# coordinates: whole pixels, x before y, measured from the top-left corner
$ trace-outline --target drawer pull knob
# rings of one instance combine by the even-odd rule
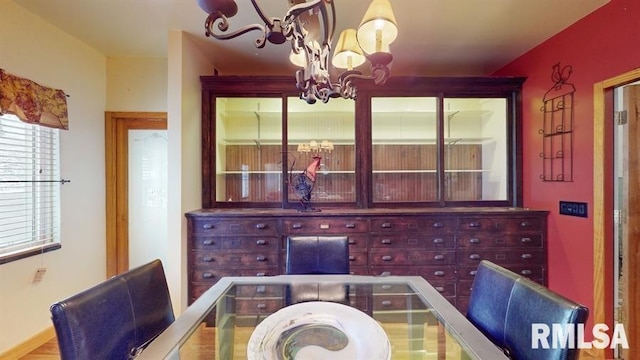
[[[477,244],[481,242],[479,238],[472,238],[468,241],[473,244]]]
[[[256,241],[256,244],[259,245],[265,245],[267,244],[266,240],[262,239],[260,239]]]
[[[202,228],[206,230],[212,229],[215,228],[213,224],[205,223],[207,224],[203,224]]]
[[[347,223],[345,226],[346,228],[351,229],[355,229],[356,227],[355,223]]]
[[[480,223],[478,222],[470,222],[468,226],[471,228],[478,228],[480,227]]]
[[[469,257],[469,259],[474,260],[480,260],[481,258],[482,257],[478,254],[471,254]]]
[[[473,270],[469,272],[470,277],[471,276],[475,276],[477,272],[477,270]]]
[[[521,238],[521,242],[524,243],[531,243],[532,241],[533,240],[529,237],[523,237],[525,238]]]
[[[257,275],[255,276],[263,276],[267,275],[263,272],[259,272],[255,274]]]
[[[385,284],[383,286],[382,284],[382,288],[383,290],[387,290],[391,289],[391,285]]]
[[[436,276],[441,277],[445,275],[445,272],[443,271],[435,271],[434,274]]]
[[[355,261],[356,259],[357,258],[353,255],[349,255],[349,257],[348,257],[350,261]]]
[[[392,228],[392,224],[387,222],[388,223],[383,223],[381,224],[381,228],[386,229]]]
[[[203,272],[203,278],[208,279],[210,279],[214,277],[214,274],[209,272],[205,272],[204,274]]]
[[[391,261],[393,259],[392,256],[388,255],[384,255],[386,256],[382,256],[382,260],[385,261]]]
[[[264,310],[262,309],[266,309],[267,305],[266,307],[266,304],[262,303],[258,303],[260,304],[257,304],[257,309]]]
[[[524,221],[520,223],[521,227],[530,227],[531,225],[531,223],[526,221]]]
[[[214,260],[213,257],[209,256],[207,256],[203,258],[203,261],[206,262],[212,262]]]
[[[266,261],[266,257],[262,255],[260,255],[256,257],[256,261],[261,262],[262,262]]]
[[[257,223],[255,227],[260,230],[267,229],[268,226],[264,223]]]
[[[442,293],[444,290],[444,288],[440,286],[436,286],[435,288],[438,292]]]
[[[435,238],[434,240],[433,238],[433,243],[436,244],[440,244],[444,243],[444,239],[440,238]]]
[[[381,305],[387,307],[391,306],[392,302],[389,300],[383,300],[381,303]]]
[[[349,238],[348,240],[348,244],[352,245],[356,244],[356,241],[353,239]]]
[[[521,257],[523,259],[529,259],[533,258],[533,255],[529,253],[524,253],[526,254],[522,254]]]
[[[260,285],[256,287],[256,293],[265,293],[266,291],[266,286],[264,285]]]
[[[522,276],[523,275],[531,275],[532,273],[532,271],[530,270],[525,270],[527,269],[521,271]]]
[[[300,223],[294,223],[293,225],[292,223],[292,228],[295,229],[302,229],[303,227],[304,226]]]
[[[445,258],[445,256],[441,254],[437,255],[435,255],[434,258],[434,260],[444,260]]]
[[[209,239],[206,239],[208,240],[204,240],[203,243],[202,241],[203,245],[212,245],[214,244],[213,240]]]
[[[435,222],[434,224],[433,222],[433,227],[436,228],[440,228],[444,227],[444,224],[441,222]]]
[[[390,239],[382,239],[381,242],[383,244],[391,244],[392,242],[392,240]]]

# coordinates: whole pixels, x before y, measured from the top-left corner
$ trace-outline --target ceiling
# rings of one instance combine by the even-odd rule
[[[399,34],[391,49],[393,53],[392,75],[488,75],[509,62],[608,2],[610,0],[585,0],[573,1],[539,0],[390,0],[398,23]],[[294,70],[288,61],[290,46],[268,44],[264,49],[256,49],[253,43],[258,35],[257,31],[232,40],[222,41],[204,37],[204,22],[207,15],[197,4],[196,0],[11,0],[110,57],[167,57],[167,39],[169,30],[183,30],[213,62],[221,75],[250,75],[257,74],[292,75]],[[335,0],[337,16],[337,35],[345,27],[357,28],[370,0]],[[230,20],[230,30],[259,21],[249,0],[238,0],[238,14]],[[269,17],[283,17],[288,4],[287,0],[257,0]]]

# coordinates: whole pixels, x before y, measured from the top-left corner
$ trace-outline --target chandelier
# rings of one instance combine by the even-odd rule
[[[372,0],[357,30],[347,29],[341,32],[331,62],[333,66],[344,70],[334,82],[329,73],[329,60],[332,54],[332,43],[335,27],[336,14],[334,0],[289,0],[290,7],[283,18],[267,17],[256,0],[251,0],[252,5],[264,24],[251,24],[229,32],[229,19],[236,15],[238,8],[235,0],[198,0],[200,7],[209,14],[205,22],[206,35],[219,40],[233,39],[251,31],[260,31],[261,35],[255,41],[256,48],[263,48],[267,42],[274,44],[282,44],[288,41],[291,46],[290,61],[300,68],[295,75],[297,89],[301,92],[300,97],[310,104],[320,100],[325,103],[331,98],[341,97],[347,99],[355,99],[357,95],[356,80],[371,80],[378,85],[384,84],[390,75],[389,65],[393,59],[389,46],[397,37],[397,25],[389,0]],[[363,65],[367,59],[370,64],[370,73],[366,75],[354,68]]]

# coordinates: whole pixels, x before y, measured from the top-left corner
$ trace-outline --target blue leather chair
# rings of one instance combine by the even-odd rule
[[[286,274],[349,274],[349,253],[347,236],[291,236],[287,238],[286,255]],[[343,303],[348,303],[348,287],[342,284],[320,283],[307,283],[303,284],[293,284],[286,288],[286,304],[292,304],[307,301],[329,301]]]
[[[52,305],[50,309],[62,360],[109,359],[127,359],[139,352],[154,338],[174,321],[174,315],[164,272],[160,259],[154,261],[113,277],[97,285]]]

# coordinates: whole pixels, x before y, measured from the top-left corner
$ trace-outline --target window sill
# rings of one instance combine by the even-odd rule
[[[25,258],[42,254],[48,252],[56,250],[61,248],[61,243],[52,243],[50,244],[44,245],[36,248],[26,249],[22,251],[17,252],[5,255],[0,255],[0,265],[7,263]]]

